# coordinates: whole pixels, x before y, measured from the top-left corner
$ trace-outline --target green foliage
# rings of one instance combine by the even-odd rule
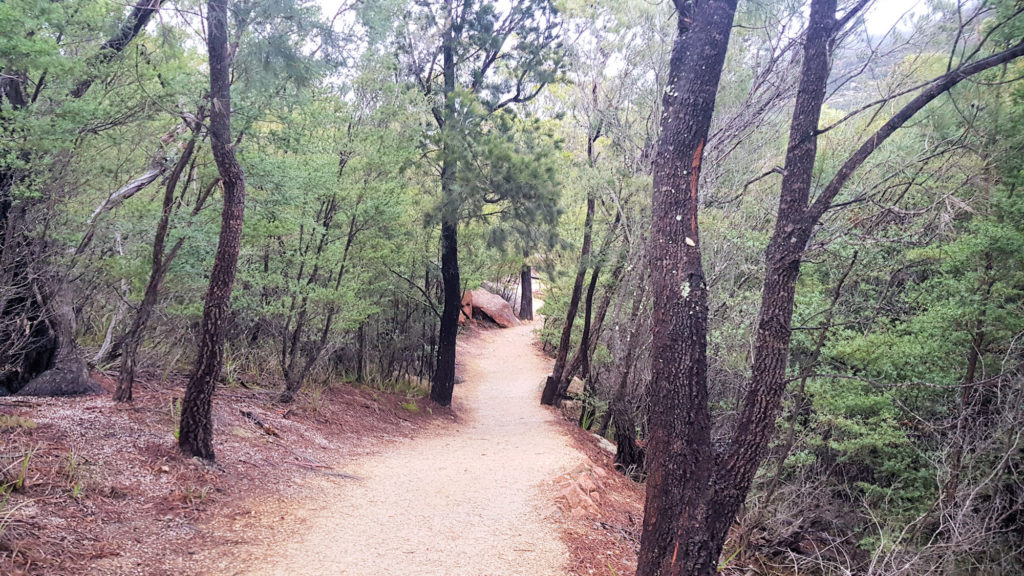
[[[181,416],[182,403],[181,399],[176,398],[172,398],[169,405],[169,417],[173,427],[172,433],[176,442],[179,438],[180,428],[179,428]]]
[[[631,368],[627,390],[641,440],[646,434],[644,387],[649,379],[649,305],[629,313],[633,298],[643,292],[653,154],[675,22],[671,3],[531,0],[460,4],[454,92],[444,94],[441,49],[446,4],[435,0],[360,2],[336,17],[308,0],[240,0],[230,3],[235,147],[248,179],[246,218],[226,346],[225,377],[229,384],[274,389],[289,377],[314,383],[305,398],[319,412],[325,388],[338,380],[420,398],[433,367],[440,296],[438,225],[445,216],[458,221],[463,288],[514,277],[525,260],[545,277],[543,343],[556,347],[579,259],[586,198],[596,198],[594,248],[586,271],[603,267],[596,294],[613,296],[591,366],[594,395],[583,399],[596,415],[605,409],[624,368]],[[766,506],[766,535],[775,519],[805,518],[800,531],[828,533],[877,556],[945,549],[956,534],[988,534],[935,573],[968,573],[989,554],[1020,549],[1017,526],[949,525],[949,518],[1020,517],[999,507],[1018,498],[1021,455],[1012,451],[1024,326],[1024,92],[1021,62],[1011,62],[939,98],[883,145],[850,181],[808,245],[796,295],[787,396],[779,436],[748,506]],[[27,216],[16,233],[41,240],[25,262],[53,269],[72,286],[80,346],[90,354],[124,305],[112,336],[122,336],[149,279],[154,229],[162,213],[163,177],[98,217],[89,249],[75,254],[97,205],[152,166],[173,166],[191,133],[175,130],[183,115],[208,110],[204,28],[198,2],[169,6],[118,57],[97,60],[101,44],[123,23],[128,5],[101,0],[8,0],[0,3],[0,73],[25,85],[23,107],[0,101],[0,171],[14,175],[13,200]],[[807,2],[783,1],[740,4],[701,178],[701,246],[710,294],[709,370],[716,437],[726,437],[747,387],[767,241],[772,232],[799,45]],[[866,135],[881,125],[913,92],[848,118],[879,95],[897,93],[954,65],[986,34],[992,47],[1019,40],[1024,18],[996,25],[1019,9],[1019,1],[986,1],[964,37],[956,34],[967,5],[934,2],[916,24],[868,47],[858,32],[839,42],[822,127],[812,198]],[[139,362],[141,374],[160,368],[166,381],[188,372],[220,226],[218,174],[201,131],[195,156],[174,193],[168,246],[181,245],[165,277]],[[0,533],[13,513],[7,498],[28,479],[31,452],[5,463]],[[81,457],[72,450],[63,464],[73,498],[82,495]],[[970,502],[941,500],[959,460],[961,491],[978,489]],[[31,419],[0,415],[0,429],[16,434],[36,426]],[[446,159],[458,165],[452,189],[441,195],[438,175]],[[205,487],[183,487],[182,499],[193,507],[207,500]],[[613,284],[608,268],[625,261],[622,279]],[[70,94],[83,79],[94,83],[80,99]],[[723,566],[757,551],[739,547]],[[180,400],[165,409],[176,427]],[[571,345],[578,346],[583,322],[577,321]],[[778,470],[777,495],[765,494]],[[636,352],[632,367],[623,367],[626,351]]]
[[[25,429],[32,429],[37,427],[37,422],[28,418],[11,414],[0,415],[0,429],[16,429],[20,428]]]
[[[6,504],[7,496],[13,492],[20,492],[26,489],[28,480],[29,472],[32,460],[37,450],[35,447],[16,454],[7,454],[3,455],[3,460],[0,464],[4,467],[0,470],[0,496],[4,496],[4,501]]]

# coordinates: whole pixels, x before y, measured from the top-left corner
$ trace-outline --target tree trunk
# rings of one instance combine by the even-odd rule
[[[701,258],[697,216],[700,169],[736,6],[736,0],[710,0],[696,5],[677,0],[678,34],[673,47],[659,143],[653,166],[652,224],[649,245],[651,284],[654,297],[650,426],[647,490],[637,576],[699,576],[715,574],[723,542],[707,531],[708,492],[714,465],[706,375],[707,291]]]
[[[768,509],[777,490],[783,474],[785,464],[795,445],[797,423],[807,403],[806,385],[817,365],[831,330],[836,307],[842,294],[842,289],[857,262],[859,252],[855,251],[847,267],[833,289],[831,301],[818,328],[819,331],[810,355],[801,367],[797,389],[794,394],[792,411],[783,442],[783,446],[778,456],[773,474],[764,492],[763,503],[755,517],[744,524],[751,528],[760,525],[763,515]],[[749,537],[749,531],[738,536],[739,542],[745,542]]]
[[[88,370],[75,341],[75,314],[68,290],[63,286],[57,286],[46,307],[53,313],[45,320],[51,327],[56,353],[51,367],[31,381],[17,392],[19,396],[67,396],[101,392],[101,388],[91,380]]]
[[[714,538],[723,541],[749,489],[773,436],[785,389],[796,283],[802,254],[813,229],[803,218],[809,200],[816,155],[817,131],[828,78],[831,47],[835,32],[836,0],[813,0],[805,42],[801,74],[793,113],[775,228],[765,255],[765,279],[754,346],[754,357],[750,381],[742,406],[737,426],[724,458],[708,528]]]
[[[245,179],[231,144],[230,113],[230,58],[228,50],[227,0],[208,0],[208,40],[211,108],[209,122],[209,131],[213,153],[223,185],[224,194],[221,231],[204,307],[196,366],[187,386],[182,406],[179,440],[179,447],[187,455],[214,461],[212,415],[212,395],[222,366],[224,331],[237,264],[243,225],[245,196]]]
[[[356,382],[362,384],[366,382],[365,357],[365,320],[359,323],[357,333]]]
[[[625,345],[626,354],[621,363],[621,370],[615,393],[609,404],[607,419],[601,424],[605,434],[610,420],[614,419],[616,452],[614,462],[623,473],[628,474],[644,468],[645,452],[639,446],[636,439],[636,428],[631,404],[629,400],[629,379],[635,360],[637,347],[637,339],[641,332],[642,323],[639,318],[646,292],[646,283],[641,279],[640,285],[631,307],[631,316],[632,322]]]
[[[130,284],[127,277],[122,276],[120,284],[120,300],[105,333],[103,342],[92,360],[92,365],[98,365],[110,354],[114,347],[114,331],[123,318],[127,310],[130,291]],[[119,231],[115,233],[115,248],[118,254],[119,260],[124,258],[121,233]],[[120,339],[117,343],[117,354],[120,354]]]
[[[521,293],[520,306],[518,317],[522,320],[533,321],[533,301],[532,270],[529,264],[523,263],[520,274],[520,289]]]
[[[595,265],[591,277],[585,299],[584,312],[584,323],[580,344],[563,373],[558,392],[558,396],[564,396],[571,380],[578,372],[582,371],[583,379],[588,380],[590,373],[590,358],[597,341],[597,335],[623,270],[624,262],[620,260],[613,268],[611,280],[597,311],[596,318],[593,312],[593,299],[603,266],[600,262]],[[621,213],[617,212],[615,217],[602,243],[599,256],[602,260],[608,257],[615,235],[621,220]]]
[[[457,244],[457,223],[443,223],[442,228],[442,279],[444,295],[444,303],[440,323],[437,354],[437,362],[432,381],[430,396],[433,401],[442,406],[450,406],[452,399],[455,377],[456,343],[459,316],[461,312],[461,284],[458,265]]]
[[[593,221],[595,209],[595,198],[592,191],[588,193],[586,215],[584,225],[584,233],[579,264],[563,327],[552,373],[548,376],[542,394],[541,403],[545,405],[557,405],[561,399],[559,391],[566,366],[566,362],[571,342],[572,328],[577,315],[591,250]]]
[[[131,402],[137,354],[143,339],[144,332],[158,299],[160,285],[183,242],[179,240],[169,253],[165,255],[165,247],[174,205],[174,194],[181,176],[191,160],[200,132],[200,123],[193,126],[194,132],[177,162],[165,186],[162,211],[154,237],[150,275],[144,295],[131,326],[122,341],[121,348],[121,361],[117,387],[113,399],[118,402]]]
[[[452,400],[455,378],[456,348],[459,316],[461,312],[461,283],[458,259],[458,212],[455,187],[457,164],[449,139],[455,137],[451,132],[455,114],[455,90],[456,70],[455,55],[454,0],[446,0],[446,24],[442,49],[443,55],[444,105],[442,133],[445,139],[442,152],[441,191],[442,199],[441,252],[441,270],[444,301],[439,328],[437,362],[432,380],[430,395],[431,400],[442,406],[449,406]]]
[[[559,396],[564,395],[571,380],[577,371],[581,372],[584,383],[584,389],[583,394],[585,398],[593,394],[595,388],[592,379],[590,369],[590,340],[592,324],[593,302],[601,270],[601,266],[595,266],[592,272],[584,303],[584,322],[580,344],[559,385]],[[593,403],[585,401],[582,406],[579,422],[580,428],[585,428],[584,424],[588,421],[592,421],[595,409]]]
[[[959,67],[936,79],[884,123],[845,162],[813,202],[808,202],[815,161],[819,119],[829,72],[829,57],[837,31],[866,5],[861,1],[837,21],[835,0],[812,0],[775,229],[765,255],[765,276],[750,381],[731,440],[724,452],[716,458],[711,448],[706,383],[706,299],[696,233],[696,196],[701,152],[726,45],[736,2],[720,0],[694,6],[678,1],[680,34],[674,46],[659,149],[654,166],[653,224],[650,245],[655,295],[654,338],[649,477],[644,527],[637,576],[713,574],[727,533],[748,491],[773,432],[785,384],[794,296],[802,255],[816,225],[851,176],[882,143],[928,103],[968,77],[1024,55],[1024,41],[989,57]],[[688,154],[693,154],[689,203],[679,191],[684,189]],[[688,62],[701,62],[699,69]],[[688,248],[678,244],[683,237]]]
[[[10,334],[0,333],[8,341],[0,346],[0,364],[14,364],[13,375],[0,373],[0,385],[13,386],[18,393],[36,395],[70,395],[99,392],[98,386],[89,379],[86,367],[75,342],[75,318],[67,281],[62,275],[49,272],[36,276],[25,265],[14,268],[12,284],[27,287],[12,297],[5,293],[0,300],[0,328],[12,321],[22,332],[17,340],[29,337],[28,351],[14,351],[14,357],[9,357]],[[29,169],[0,169],[0,262],[6,266],[27,259],[45,259],[47,247],[37,245],[41,241],[24,237],[13,243],[15,233],[13,192],[15,185],[30,178]],[[97,63],[106,62],[124,50],[141,31],[159,8],[160,0],[139,0],[115,34],[102,45]],[[39,89],[30,98],[24,90],[29,80],[23,74],[0,74],[0,102],[6,98],[12,110],[22,109],[39,97]],[[69,93],[70,99],[79,99],[87,93],[95,77],[91,76],[76,85]],[[22,151],[19,158],[25,166],[31,166],[33,159],[30,153]],[[17,217],[23,221],[28,219],[27,205],[23,202]],[[11,306],[7,299],[18,300],[18,305]],[[39,202],[34,199],[25,202]]]
[[[121,53],[144,28],[160,8],[162,0],[139,0],[133,7],[128,17],[122,24],[115,35],[107,40],[101,47],[99,52],[90,63],[89,69],[91,70],[112,60],[116,55]],[[78,82],[71,92],[72,98],[80,98],[88,91],[95,79],[94,75],[90,74],[84,79]]]

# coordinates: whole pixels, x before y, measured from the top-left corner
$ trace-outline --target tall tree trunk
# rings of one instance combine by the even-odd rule
[[[798,277],[801,257],[813,229],[803,219],[810,195],[816,155],[817,133],[829,72],[830,51],[835,34],[836,0],[813,0],[806,36],[800,80],[790,128],[789,141],[774,232],[765,253],[765,278],[754,346],[754,356],[751,377],[734,434],[724,458],[720,472],[724,474],[718,485],[708,527],[715,538],[723,542],[735,516],[743,502],[772,438],[785,389],[796,281]]]
[[[362,384],[366,382],[365,355],[365,320],[359,323],[357,334],[357,351],[356,368],[357,372],[356,377],[356,382]]]
[[[652,378],[650,385],[650,427],[647,490],[637,576],[698,576],[714,574],[722,543],[705,529],[709,486],[714,466],[706,376],[707,290],[701,258],[697,213],[700,170],[736,6],[736,0],[712,0],[696,4],[677,0],[678,34],[672,50],[668,87],[664,96],[661,135],[653,166],[652,226],[649,247],[653,309]]]
[[[817,366],[831,330],[836,307],[842,294],[842,289],[857,262],[859,252],[855,251],[847,267],[834,286],[829,306],[824,312],[824,316],[818,327],[819,331],[810,355],[803,364],[800,370],[798,387],[793,396],[793,405],[782,448],[778,456],[773,474],[764,491],[763,504],[754,518],[744,524],[751,528],[760,525],[764,513],[767,512],[780,483],[784,470],[785,464],[795,445],[797,424],[807,404],[806,384]],[[742,543],[749,539],[749,530],[738,536],[738,541]]]
[[[545,405],[556,405],[561,399],[559,393],[560,386],[566,366],[566,362],[571,342],[572,329],[582,295],[583,286],[589,264],[589,258],[591,250],[593,224],[595,208],[595,199],[593,191],[588,192],[586,214],[584,224],[584,234],[581,249],[581,254],[566,316],[562,328],[559,345],[556,354],[555,363],[551,374],[547,378],[540,402]]]
[[[451,405],[455,378],[456,346],[459,315],[461,311],[461,284],[458,265],[457,242],[457,223],[443,223],[441,232],[442,244],[442,280],[444,295],[444,303],[440,323],[437,353],[437,362],[432,381],[430,396],[433,401],[442,406]]]
[[[214,461],[212,418],[212,395],[222,366],[224,331],[230,305],[230,298],[236,271],[244,217],[245,181],[243,172],[232,147],[230,120],[230,58],[228,50],[227,7],[228,0],[208,0],[208,41],[211,108],[209,122],[209,131],[213,153],[223,185],[223,207],[221,232],[204,307],[196,366],[187,386],[183,402],[178,446],[187,455]]]
[[[598,332],[622,271],[622,263],[613,268],[610,284],[606,290],[602,303],[598,307],[597,317],[594,316],[593,302],[603,265],[599,261],[593,269],[584,301],[584,322],[579,346],[563,372],[557,393],[559,397],[564,397],[573,378],[580,372],[584,381],[584,396],[588,397],[594,393],[596,384],[591,376],[590,359],[598,338]],[[622,215],[618,213],[603,241],[599,256],[602,260],[607,257]],[[595,408],[594,404],[585,402],[580,415],[579,423],[581,427],[593,417]]]
[[[432,380],[430,395],[431,400],[444,407],[451,404],[455,380],[456,346],[459,316],[461,312],[461,283],[458,259],[458,212],[455,187],[457,168],[457,161],[449,139],[456,137],[452,133],[455,114],[455,84],[456,78],[454,14],[454,0],[446,0],[446,22],[442,50],[443,54],[444,106],[442,131],[444,138],[441,178],[442,210],[441,241],[441,269],[444,303],[440,321],[436,365]]]
[[[520,290],[521,294],[520,303],[520,307],[518,317],[522,320],[533,321],[533,298],[532,275],[532,267],[528,264],[524,263],[521,268],[520,277]]]
[[[594,388],[590,368],[590,341],[592,324],[593,302],[602,266],[598,265],[593,269],[584,301],[584,323],[579,347],[564,374],[559,386],[559,394],[564,395],[568,388],[569,383],[577,371],[581,373],[584,383],[583,394],[585,398],[593,394]],[[579,421],[580,428],[584,428],[586,422],[592,421],[595,409],[593,403],[584,401],[581,410]]]

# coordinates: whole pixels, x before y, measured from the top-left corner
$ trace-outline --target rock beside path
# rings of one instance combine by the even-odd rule
[[[604,488],[603,483],[608,473],[602,468],[585,462],[569,472],[558,477],[555,481],[559,488],[555,500],[557,506],[562,513],[574,517],[598,517],[601,512],[598,505],[601,501],[601,492]]]
[[[464,292],[462,303],[462,316],[460,316],[460,324],[468,318],[472,318],[474,313],[478,312],[486,316],[503,328],[517,327],[522,323],[516,316],[510,304],[501,297],[484,289],[477,289]]]

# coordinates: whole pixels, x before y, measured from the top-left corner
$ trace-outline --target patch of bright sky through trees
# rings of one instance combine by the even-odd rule
[[[902,27],[909,23],[903,21],[906,17],[926,11],[925,0],[875,0],[866,15],[866,25],[870,34],[875,35],[883,34],[898,24]],[[317,4],[320,5],[325,17],[330,18],[334,16],[342,5],[351,5],[351,0],[317,0]],[[508,1],[497,1],[499,7]]]

